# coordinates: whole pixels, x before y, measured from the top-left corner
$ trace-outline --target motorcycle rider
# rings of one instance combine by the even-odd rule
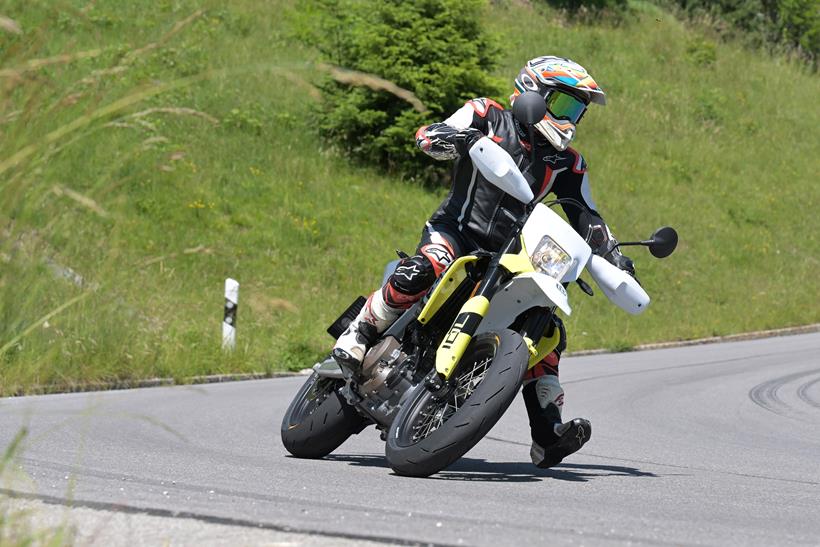
[[[522,92],[533,91],[544,97],[548,109],[543,120],[537,123],[534,142],[529,142],[528,131],[503,107],[491,99],[481,98],[471,100],[444,121],[421,127],[416,134],[416,145],[436,160],[456,160],[451,190],[438,209],[427,222],[415,255],[402,259],[384,286],[370,296],[360,312],[334,346],[333,357],[342,365],[354,370],[360,367],[367,350],[401,313],[423,297],[446,267],[457,257],[480,249],[496,252],[512,232],[513,224],[505,210],[520,218],[525,212],[525,206],[487,181],[472,163],[467,151],[482,137],[487,136],[504,148],[517,163],[539,201],[551,192],[560,198],[574,198],[593,212],[585,215],[577,206],[562,204],[569,222],[590,244],[593,249],[618,267],[634,275],[633,262],[617,250],[606,252],[615,240],[592,201],[586,162],[569,144],[575,136],[576,127],[590,103],[605,104],[605,94],[583,67],[566,58],[543,56],[528,61],[515,80],[511,104]],[[532,440],[531,459],[539,467],[551,467],[582,447],[590,438],[591,423],[579,417],[563,424],[561,416],[564,394],[558,375],[560,356],[566,345],[566,334],[562,322],[556,316],[553,328],[560,328],[560,343],[555,350],[527,372],[524,380],[523,395],[529,418]],[[531,164],[533,146],[535,163]]]

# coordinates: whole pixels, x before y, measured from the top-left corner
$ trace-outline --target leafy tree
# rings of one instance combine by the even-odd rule
[[[417,111],[407,102],[390,93],[368,86],[367,81],[343,83],[328,77],[320,85],[325,95],[325,109],[317,123],[321,130],[357,159],[383,166],[410,178],[431,180],[440,177],[442,166],[435,165],[416,149],[413,136],[420,125],[443,119],[475,96],[496,96],[501,88],[488,73],[496,64],[497,49],[494,38],[483,29],[482,20],[486,6],[484,0],[419,0],[412,2],[397,0],[368,1],[358,0],[312,0],[303,7],[304,20],[311,24],[302,26],[301,38],[317,48],[324,60],[337,66],[378,76],[414,93],[429,110],[424,113]]]

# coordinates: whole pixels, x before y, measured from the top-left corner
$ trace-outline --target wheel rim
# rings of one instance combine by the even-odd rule
[[[335,391],[337,380],[330,378],[326,378],[314,376],[311,383],[291,414],[289,424],[292,427],[301,423],[315,412],[328,397]]]
[[[460,363],[454,380],[455,386],[449,396],[443,400],[436,400],[429,391],[425,390],[424,394],[415,401],[408,415],[406,425],[399,430],[397,439],[399,446],[409,446],[422,441],[453,417],[475,391],[485,377],[494,359],[497,345],[491,340],[479,344],[472,348],[469,358]]]

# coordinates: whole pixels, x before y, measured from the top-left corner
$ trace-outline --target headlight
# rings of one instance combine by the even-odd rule
[[[535,269],[559,281],[563,278],[564,275],[572,264],[572,257],[549,236],[544,236],[536,247],[534,252],[530,258]]]

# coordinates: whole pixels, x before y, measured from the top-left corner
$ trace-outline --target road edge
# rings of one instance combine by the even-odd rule
[[[303,376],[311,373],[312,369],[308,368],[298,371],[286,372],[221,374],[197,376],[176,380],[172,378],[151,378],[140,380],[128,380],[108,382],[95,382],[80,384],[35,386],[17,393],[12,393],[9,397],[102,391],[108,391],[143,388],[206,384]],[[596,349],[567,352],[562,357],[573,357],[675,348],[727,342],[743,341],[820,332],[820,322],[807,325],[687,340],[651,343],[618,349]]]
[[[813,333],[820,332],[820,322],[808,325],[750,332],[729,335],[708,337],[696,339],[643,344],[618,350],[604,349],[582,350],[564,353],[563,357],[569,357],[652,350],[684,347],[729,342],[743,341]]]

